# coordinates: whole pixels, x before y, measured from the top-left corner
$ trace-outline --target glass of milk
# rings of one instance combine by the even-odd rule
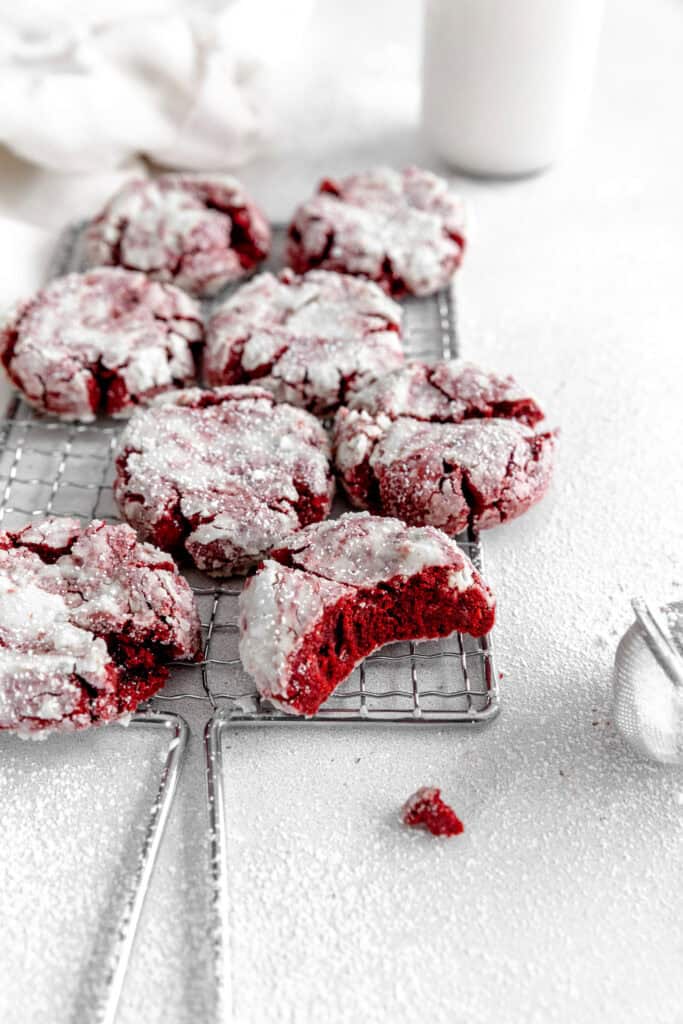
[[[569,148],[579,135],[588,106],[602,18],[604,0],[425,0],[422,82],[422,115],[426,139],[446,162],[466,172],[482,175],[523,175],[544,169]]]

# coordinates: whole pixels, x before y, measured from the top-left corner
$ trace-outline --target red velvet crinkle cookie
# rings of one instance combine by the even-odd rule
[[[164,391],[196,380],[195,349],[203,342],[203,327],[198,304],[178,288],[151,281],[144,275],[121,269],[102,268],[81,274],[75,273],[59,278],[13,309],[0,334],[0,357],[10,379],[36,409],[69,420],[91,421],[98,415],[127,415],[134,406]]]
[[[230,282],[240,279],[268,256],[271,244],[270,228],[264,216],[237,180],[231,177],[180,173],[132,180],[124,185],[90,224],[85,237],[86,257],[90,266],[109,265],[140,271],[162,282],[170,282],[197,296],[212,296]]]
[[[334,272],[312,271],[300,276],[287,269],[277,277],[263,273],[242,287],[215,313],[208,325],[205,352],[205,377],[208,384],[241,384],[253,381],[272,392],[278,402],[290,402],[321,416],[332,412],[355,391],[404,362],[400,338],[401,308],[371,282]]]
[[[338,519],[312,525],[285,541],[247,582],[239,600],[240,654],[244,668],[251,674],[261,695],[288,713],[312,716],[336,688],[370,652],[390,642],[445,637],[457,630],[479,637],[490,630],[494,621],[494,602],[490,591],[459,546],[438,529],[408,527],[396,519],[375,517],[365,513],[347,513]]]
[[[461,261],[464,247],[464,219],[462,201],[450,191],[447,182],[428,171],[410,166],[402,171],[380,167],[337,181],[327,179],[320,184],[318,194],[299,206],[289,227],[287,257],[289,265],[298,272],[320,268],[364,276],[376,282],[388,293],[397,296],[409,294],[428,295],[446,286]]]
[[[395,515],[414,525],[433,524],[453,536],[468,526],[487,529],[523,513],[544,495],[551,477],[555,440],[553,432],[536,433],[533,426],[544,416],[538,405],[510,376],[499,377],[461,360],[429,364],[412,362],[351,397],[348,407],[339,409],[334,427],[334,452],[338,475],[353,505],[388,515]]]
[[[226,387],[213,390],[192,389],[171,394],[132,417],[119,442],[114,492],[124,518],[145,538],[167,551],[187,553],[199,569],[224,576],[247,571],[294,530],[328,515],[334,488],[328,438],[321,424],[309,412],[274,402],[272,394],[258,387]]]
[[[200,652],[200,627],[192,591],[169,557],[148,544],[140,543],[128,525],[109,525],[96,520],[85,526],[74,519],[51,517],[14,532],[0,532],[0,728],[35,738],[55,731],[66,732],[110,721],[130,712],[164,685],[169,671],[164,663],[170,659],[194,659]]]

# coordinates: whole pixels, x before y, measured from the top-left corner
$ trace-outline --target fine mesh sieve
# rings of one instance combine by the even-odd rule
[[[616,653],[614,673],[614,709],[616,725],[627,742],[641,755],[664,763],[683,764],[683,602],[674,603],[657,610],[639,597],[632,601],[636,619],[622,639]]]

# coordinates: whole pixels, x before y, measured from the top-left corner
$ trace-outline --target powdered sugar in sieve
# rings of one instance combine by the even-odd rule
[[[637,597],[632,603],[637,617],[622,639],[616,653],[614,676],[614,704],[616,724],[625,739],[641,755],[664,763],[683,764],[683,602],[668,604],[659,611]]]

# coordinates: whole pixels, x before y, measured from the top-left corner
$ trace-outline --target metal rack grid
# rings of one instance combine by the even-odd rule
[[[399,721],[450,723],[474,723],[492,718],[499,709],[497,678],[490,637],[475,639],[457,633],[445,640],[390,645],[367,659],[331,696],[315,717],[328,722]],[[112,496],[113,454],[121,424],[113,419],[92,424],[67,424],[37,416],[23,401],[15,398],[6,418],[0,422],[0,528],[22,525],[27,519],[51,513],[116,521],[120,518]],[[167,687],[149,703],[151,708],[181,708],[184,701],[205,701],[208,711],[227,710],[232,720],[290,724],[303,721],[281,714],[262,702],[252,682],[241,667],[237,651],[237,600],[241,586],[240,580],[218,582],[191,569],[184,570],[196,595],[204,632],[204,656],[198,664],[175,663]],[[406,348],[412,357],[449,357],[458,353],[455,307],[450,293],[445,291],[432,298],[404,302]],[[78,232],[71,229],[60,249],[60,269],[69,269],[78,259]],[[479,569],[483,568],[479,538],[471,532],[457,539]]]
[[[498,691],[490,638],[475,640],[457,633],[447,640],[392,645],[368,658],[330,698],[317,714],[327,720],[357,721],[410,718],[417,721],[474,722],[491,717],[498,709]],[[0,528],[18,527],[30,518],[51,514],[72,515],[88,520],[94,516],[113,522],[119,519],[112,495],[113,453],[120,426],[109,422],[96,425],[66,424],[37,417],[21,400],[14,399],[7,418],[0,423]],[[197,597],[204,633],[204,654],[199,664],[175,663],[167,687],[150,704],[205,700],[212,710],[228,703],[235,719],[280,722],[299,721],[265,707],[237,656],[237,601],[240,591],[240,581],[218,582],[190,569],[185,572]],[[458,539],[477,567],[482,568],[481,550],[477,537],[471,534]]]
[[[290,717],[265,706],[240,664],[237,652],[237,601],[240,591],[240,580],[218,582],[191,569],[183,569],[197,597],[204,635],[204,655],[199,663],[174,663],[167,686],[132,719],[136,725],[167,729],[170,741],[158,793],[145,826],[145,836],[109,961],[96,1018],[102,1024],[113,1024],[142,908],[172,802],[188,733],[187,725],[178,713],[188,701],[204,703],[207,713],[205,737],[214,926],[212,930],[219,1020],[229,1004],[229,974],[223,937],[226,929],[228,896],[222,750],[225,730],[234,725],[300,725],[366,723],[407,726],[421,724],[477,723],[491,720],[499,711],[498,685],[490,636],[476,640],[459,634],[445,640],[390,645],[367,659],[310,720]],[[0,529],[20,527],[32,518],[52,514],[120,521],[112,495],[113,455],[122,423],[111,420],[90,424],[68,424],[36,415],[26,403],[15,397],[0,424]],[[405,341],[408,355],[422,358],[448,358],[459,354],[455,305],[451,294],[445,290],[433,298],[404,302]],[[79,268],[81,225],[64,232],[53,265],[54,275]],[[478,537],[471,532],[457,539],[481,571],[482,553]],[[282,246],[283,231],[275,231],[275,253]],[[279,265],[275,256],[269,269]]]

